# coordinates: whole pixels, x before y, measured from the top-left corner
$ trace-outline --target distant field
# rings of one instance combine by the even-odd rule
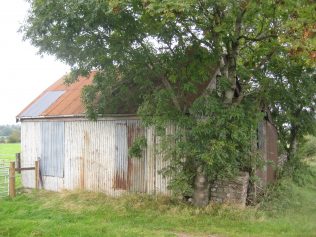
[[[15,160],[15,154],[20,152],[21,151],[21,147],[19,143],[11,143],[7,144],[0,144],[0,160],[16,161]],[[16,187],[17,189],[22,187],[21,179],[21,175],[17,173],[16,174]],[[3,177],[0,177],[0,182],[3,182]],[[1,233],[0,236],[2,237]]]
[[[15,154],[21,151],[21,148],[19,143],[10,143],[8,144],[0,144],[0,159],[16,160],[15,159]]]

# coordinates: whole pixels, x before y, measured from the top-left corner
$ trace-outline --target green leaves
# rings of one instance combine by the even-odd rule
[[[173,140],[172,146],[166,146],[170,161],[170,166],[164,171],[172,174],[173,183],[171,184],[172,188],[178,190],[179,187],[172,187],[181,181],[177,179],[182,177],[180,173],[184,172],[190,177],[195,177],[197,167],[202,166],[210,180],[222,177],[232,176],[240,170],[251,170],[252,166],[257,163],[257,154],[253,147],[256,142],[256,137],[257,127],[263,116],[258,109],[259,108],[255,101],[246,101],[236,106],[228,106],[223,104],[221,98],[215,93],[205,97],[201,97],[194,102],[190,110],[190,116],[181,115],[186,119],[178,119],[175,123],[177,126],[175,133],[167,136],[164,143],[169,144],[172,136]],[[193,183],[193,179],[189,182]]]
[[[260,79],[262,95],[265,99],[267,104],[271,106],[270,110],[271,110],[274,121],[277,126],[281,143],[284,148],[289,154],[293,148],[290,144],[294,141],[301,142],[305,134],[315,134],[316,132],[315,128],[316,90],[316,73],[315,69],[310,67],[308,63],[302,57],[294,56],[287,56],[285,50],[279,55],[275,55],[267,65],[267,66],[263,71],[262,78]]]
[[[129,156],[137,158],[142,158],[143,149],[146,148],[147,145],[145,137],[139,137],[137,138],[136,138],[131,147],[129,150]]]
[[[60,0],[48,1],[32,0],[29,15],[21,29],[25,38],[38,48],[40,53],[53,55],[72,67],[72,72],[68,78],[68,82],[73,82],[78,74],[85,75],[92,70],[97,70],[97,74],[92,84],[84,89],[82,96],[88,116],[94,119],[99,115],[114,113],[139,113],[145,124],[155,126],[160,132],[171,123],[177,124],[179,128],[174,136],[177,145],[169,147],[171,163],[169,173],[174,179],[170,184],[182,186],[186,193],[191,190],[197,166],[202,164],[213,179],[218,175],[227,175],[239,169],[249,168],[254,156],[251,145],[258,121],[262,118],[261,109],[271,113],[279,128],[279,132],[285,144],[289,141],[289,129],[293,126],[300,129],[299,136],[309,132],[315,115],[315,81],[313,69],[315,56],[315,3],[308,0],[295,1],[219,0],[92,0],[88,1]]]

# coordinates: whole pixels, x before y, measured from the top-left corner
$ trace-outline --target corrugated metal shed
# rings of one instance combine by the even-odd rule
[[[143,127],[139,119],[134,115],[114,115],[102,118],[96,121],[89,121],[84,116],[84,108],[81,101],[81,91],[84,86],[91,84],[96,72],[92,72],[87,78],[79,77],[77,82],[68,86],[64,84],[63,77],[47,89],[16,117],[22,121],[22,163],[27,166],[32,166],[36,160],[40,160],[42,175],[43,188],[55,191],[66,189],[72,190],[78,189],[101,192],[116,196],[126,192],[155,193],[170,194],[167,188],[168,180],[164,178],[160,172],[167,164],[159,150],[160,139],[153,128]],[[142,159],[129,156],[128,151],[138,137],[144,137],[147,141],[147,148],[143,150]],[[22,175],[23,185],[27,187],[35,187],[33,171],[24,171]]]
[[[164,158],[164,154],[160,151],[161,140],[152,127],[143,127],[140,120],[136,116],[120,115],[114,115],[101,118],[96,121],[90,121],[84,117],[84,108],[81,101],[81,91],[84,86],[91,84],[96,72],[92,72],[87,78],[79,77],[77,82],[68,86],[64,84],[64,78],[59,80],[47,89],[16,117],[22,121],[21,128],[21,139],[22,149],[21,162],[23,167],[30,167],[34,165],[35,160],[40,160],[42,175],[43,188],[54,191],[79,189],[106,193],[113,196],[119,195],[126,192],[155,193],[171,194],[168,188],[168,179],[163,176],[160,171],[169,164]],[[265,160],[277,160],[277,149],[276,145],[277,133],[269,124],[264,123],[259,129],[263,139],[258,145],[263,152]],[[142,136],[147,140],[147,146],[144,150],[141,158],[130,157],[127,150],[132,146],[136,138]],[[25,187],[35,187],[33,171],[22,171],[22,182]],[[275,174],[271,167],[266,167],[262,172],[262,180],[273,179]],[[167,135],[175,132],[175,126],[168,126],[166,129]]]

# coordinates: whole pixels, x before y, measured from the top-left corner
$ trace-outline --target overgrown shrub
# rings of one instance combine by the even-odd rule
[[[301,146],[299,150],[299,155],[302,157],[306,158],[310,158],[314,156],[316,156],[316,137],[312,136],[306,136],[305,141]]]
[[[295,156],[290,160],[285,163],[284,167],[280,170],[279,175],[281,179],[290,179],[296,184],[300,186],[302,186],[311,183],[316,175],[314,170],[305,162],[303,161],[303,157],[297,154],[296,156]]]
[[[222,103],[222,98],[215,92],[212,94],[196,99],[192,105],[188,114],[179,113],[171,117],[165,117],[161,116],[168,105],[162,105],[160,113],[156,116],[147,116],[147,114],[154,114],[156,109],[157,102],[148,103],[142,107],[139,112],[142,116],[144,124],[156,127],[156,132],[163,131],[159,134],[161,139],[160,147],[165,157],[168,161],[168,166],[162,170],[162,174],[170,178],[169,183],[169,187],[175,195],[192,196],[194,191],[194,182],[198,169],[201,168],[202,172],[208,177],[208,181],[235,176],[240,170],[244,171],[248,171],[259,162],[254,146],[256,139],[257,126],[264,115],[258,109],[256,102],[250,99],[244,100],[239,104],[232,106],[228,106]],[[165,128],[171,124],[176,124],[173,133],[168,133]],[[157,101],[163,101],[163,98]]]
[[[282,168],[278,170],[278,175],[279,179],[289,179],[298,185],[302,186],[306,184],[311,183],[316,174],[315,170],[313,170],[308,162],[305,162],[310,158],[316,156],[316,137],[312,136],[307,136],[300,144],[300,146],[296,154],[292,158],[287,161]]]
[[[276,182],[270,185],[265,191],[264,195],[260,198],[259,203],[260,208],[265,210],[272,215],[283,212],[290,206],[300,205],[301,201],[300,187],[310,185],[314,185],[316,182],[316,169],[306,162],[301,152],[298,152],[293,158],[286,162],[284,166],[280,169],[278,174],[279,178]]]

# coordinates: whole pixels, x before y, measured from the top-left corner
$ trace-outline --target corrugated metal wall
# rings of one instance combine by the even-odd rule
[[[146,132],[147,147],[146,152],[146,170],[145,174],[146,186],[146,192],[151,194],[155,193],[156,189],[156,156],[155,147],[156,141],[155,136],[155,132],[153,128],[148,128]]]
[[[65,176],[64,181],[66,189],[81,189],[100,192],[104,192],[109,194],[113,194],[113,181],[114,169],[115,147],[115,123],[112,121],[99,121],[95,122],[91,121],[76,121],[72,122],[65,122]]]
[[[42,180],[44,188],[49,190],[58,191],[65,189],[71,190],[78,189],[102,192],[115,196],[125,192],[139,192],[155,194],[160,193],[168,194],[171,192],[167,189],[168,183],[168,179],[164,178],[160,172],[160,170],[168,165],[168,161],[163,158],[164,156],[159,149],[161,140],[153,128],[143,128],[139,120],[121,119],[119,120],[102,120],[94,122],[85,120],[52,122],[44,121],[22,121],[21,128],[21,144],[22,148],[21,163],[22,167],[31,167],[38,158],[42,158],[43,151],[49,151],[52,157],[64,153],[64,168],[60,164],[58,172],[62,172],[63,168],[63,175],[47,176],[43,176]],[[270,160],[277,161],[277,134],[275,129],[269,122],[262,122],[258,130],[259,140],[258,147],[262,152],[262,158],[266,161]],[[144,150],[142,158],[129,157],[128,150],[132,145],[136,138],[141,136],[145,136],[147,143],[147,148]],[[262,170],[257,173],[261,178],[263,187],[275,178],[275,171],[271,165],[266,165]],[[22,184],[26,187],[35,187],[34,176],[34,171],[22,171]],[[64,139],[57,139],[52,130],[56,130],[57,127],[64,129]],[[52,144],[57,142],[64,143],[64,149],[49,149]],[[172,134],[175,128],[170,125],[166,130],[167,133]],[[43,134],[50,137],[43,140]]]
[[[22,122],[21,127],[21,167],[34,167],[36,159],[37,160],[39,156],[40,158],[41,146],[41,134],[40,123],[38,122]],[[23,171],[22,174],[22,185],[25,187],[30,188],[34,188],[35,186],[35,180],[34,171],[30,170],[31,171]]]
[[[40,166],[42,175],[63,178],[64,174],[65,152],[65,143],[64,134],[65,136],[64,127],[64,122],[47,122],[45,123],[41,123],[41,145]]]
[[[257,147],[260,153],[260,159],[262,160],[263,164],[266,164],[267,159],[266,146],[266,122],[264,121],[262,122],[260,122],[258,126],[258,132]],[[267,174],[267,166],[265,165],[263,165],[263,167],[259,169],[257,169],[256,174],[256,175],[261,178],[257,181],[257,186],[262,188],[266,186]]]
[[[162,168],[167,164],[162,158],[162,154],[155,152],[159,146],[159,139],[152,128],[143,128],[138,120],[102,120],[94,122],[85,120],[58,122],[53,122],[42,121],[34,122],[22,121],[22,163],[33,162],[41,155],[41,150],[47,150],[51,145],[46,146],[47,139],[43,142],[43,134],[40,133],[45,130],[47,134],[55,134],[47,131],[63,124],[64,128],[64,139],[58,139],[50,138],[51,143],[55,143],[59,142],[64,143],[64,155],[64,167],[63,178],[47,176],[43,176],[43,185],[45,189],[57,191],[64,189],[74,190],[75,189],[80,189],[106,193],[115,196],[128,191],[135,192],[162,193],[170,193],[167,189],[167,180],[163,178],[159,171]],[[145,136],[147,140],[147,148],[143,153],[143,158],[134,158],[128,156],[128,150],[132,145],[136,138],[141,136]],[[23,185],[27,187],[34,187],[34,171],[23,171]],[[49,150],[59,153],[54,149]],[[58,169],[62,169],[61,165]]]
[[[128,156],[128,177],[127,184],[128,182],[129,191],[134,192],[139,192],[143,193],[146,192],[145,167],[147,161],[146,152],[144,151],[141,158],[134,157]],[[131,148],[131,147],[137,138],[146,136],[145,135],[145,129],[140,126],[140,122],[135,120],[133,121],[127,121],[127,137],[128,149]]]
[[[268,122],[266,122],[266,152],[267,160],[271,162],[267,167],[267,183],[269,183],[273,182],[276,178],[276,169],[278,162],[278,154],[277,141],[278,137],[276,128],[270,123]]]
[[[277,142],[278,137],[276,128],[268,121],[264,121],[259,124],[258,129],[258,148],[261,153],[261,157],[265,165],[260,169],[258,169],[256,173],[260,178],[259,183],[258,181],[258,186],[262,188],[268,184],[274,181],[276,177],[276,168],[278,159]]]
[[[127,126],[126,121],[119,121],[115,123],[115,154],[114,163],[115,161],[114,170],[115,168],[114,173],[115,172],[113,180],[114,184],[114,189],[125,190],[127,190],[128,186],[127,180],[128,172],[128,154],[127,133]]]

